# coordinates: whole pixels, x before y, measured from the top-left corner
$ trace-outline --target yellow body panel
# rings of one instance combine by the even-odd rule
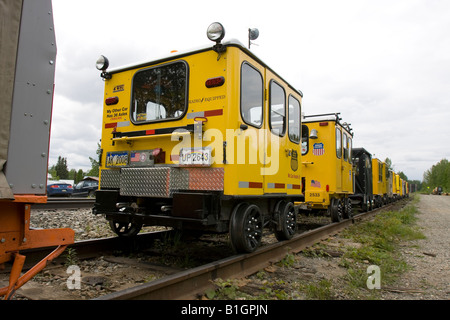
[[[401,183],[401,179],[399,175],[395,173],[393,175],[393,195],[396,196],[400,196]]]
[[[317,139],[310,139],[303,145],[303,157],[302,161],[303,167],[303,175],[305,183],[305,202],[312,208],[324,208],[328,206],[331,198],[340,198],[346,195],[353,193],[353,176],[351,158],[350,152],[351,148],[351,135],[339,124],[334,121],[320,121],[314,122],[302,123],[306,126],[309,133],[313,130],[317,130]],[[348,138],[346,148],[341,147],[339,158],[337,150],[336,136],[346,134]]]
[[[400,191],[399,193],[401,197],[405,196],[405,182],[401,177],[400,180],[400,186],[399,184]]]
[[[373,191],[373,195],[377,195],[382,196],[386,193],[386,181],[385,168],[385,164],[378,159],[373,157],[372,162],[372,171]]]

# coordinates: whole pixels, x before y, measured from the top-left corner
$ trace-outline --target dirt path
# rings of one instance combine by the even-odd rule
[[[404,274],[394,286],[392,291],[383,291],[383,299],[403,299],[407,300],[414,299],[450,300],[450,196],[424,195],[420,195],[420,201],[417,206],[419,211],[417,224],[426,237],[426,239],[418,240],[408,243],[402,250],[402,254],[412,269]]]

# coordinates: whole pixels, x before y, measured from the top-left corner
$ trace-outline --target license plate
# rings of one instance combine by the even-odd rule
[[[154,161],[153,150],[142,150],[138,151],[131,151],[130,154],[129,161],[129,165],[130,167],[145,166],[154,166]]]
[[[128,152],[108,152],[106,156],[106,167],[123,167],[128,165],[128,159],[129,157]]]
[[[210,166],[211,164],[211,148],[182,148],[180,151],[179,164],[182,165],[193,165]]]

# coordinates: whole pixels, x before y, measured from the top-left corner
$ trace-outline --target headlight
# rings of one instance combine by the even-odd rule
[[[107,58],[104,56],[102,54],[96,62],[96,68],[99,70],[104,71],[108,68],[109,64],[109,62]]]
[[[222,24],[218,22],[214,22],[208,27],[207,32],[207,36],[209,40],[214,41],[218,43],[224,38],[225,34],[225,30]]]

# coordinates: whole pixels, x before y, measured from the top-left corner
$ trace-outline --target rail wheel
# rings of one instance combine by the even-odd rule
[[[230,238],[233,248],[238,252],[245,252],[249,253],[255,251],[257,247],[261,244],[263,224],[263,216],[258,206],[254,204],[242,203],[235,207],[232,214],[230,224]]]
[[[353,215],[352,209],[353,211],[351,200],[349,198],[345,198],[344,201],[344,218],[349,219],[350,219],[354,216]]]
[[[279,212],[279,225],[275,233],[276,238],[280,241],[284,240],[288,240],[292,238],[295,234],[297,230],[297,215],[293,203],[291,202],[280,201],[277,205],[275,210]]]
[[[333,222],[339,222],[343,220],[343,209],[342,202],[338,199],[333,198],[331,201],[329,208],[332,221]]]
[[[123,237],[132,237],[137,235],[141,229],[142,225],[137,223],[131,222],[126,222],[110,221],[110,226],[113,232],[114,231],[118,236]]]
[[[371,202],[369,198],[365,198],[365,203],[363,204],[361,209],[363,210],[361,211],[367,212],[371,210]]]

